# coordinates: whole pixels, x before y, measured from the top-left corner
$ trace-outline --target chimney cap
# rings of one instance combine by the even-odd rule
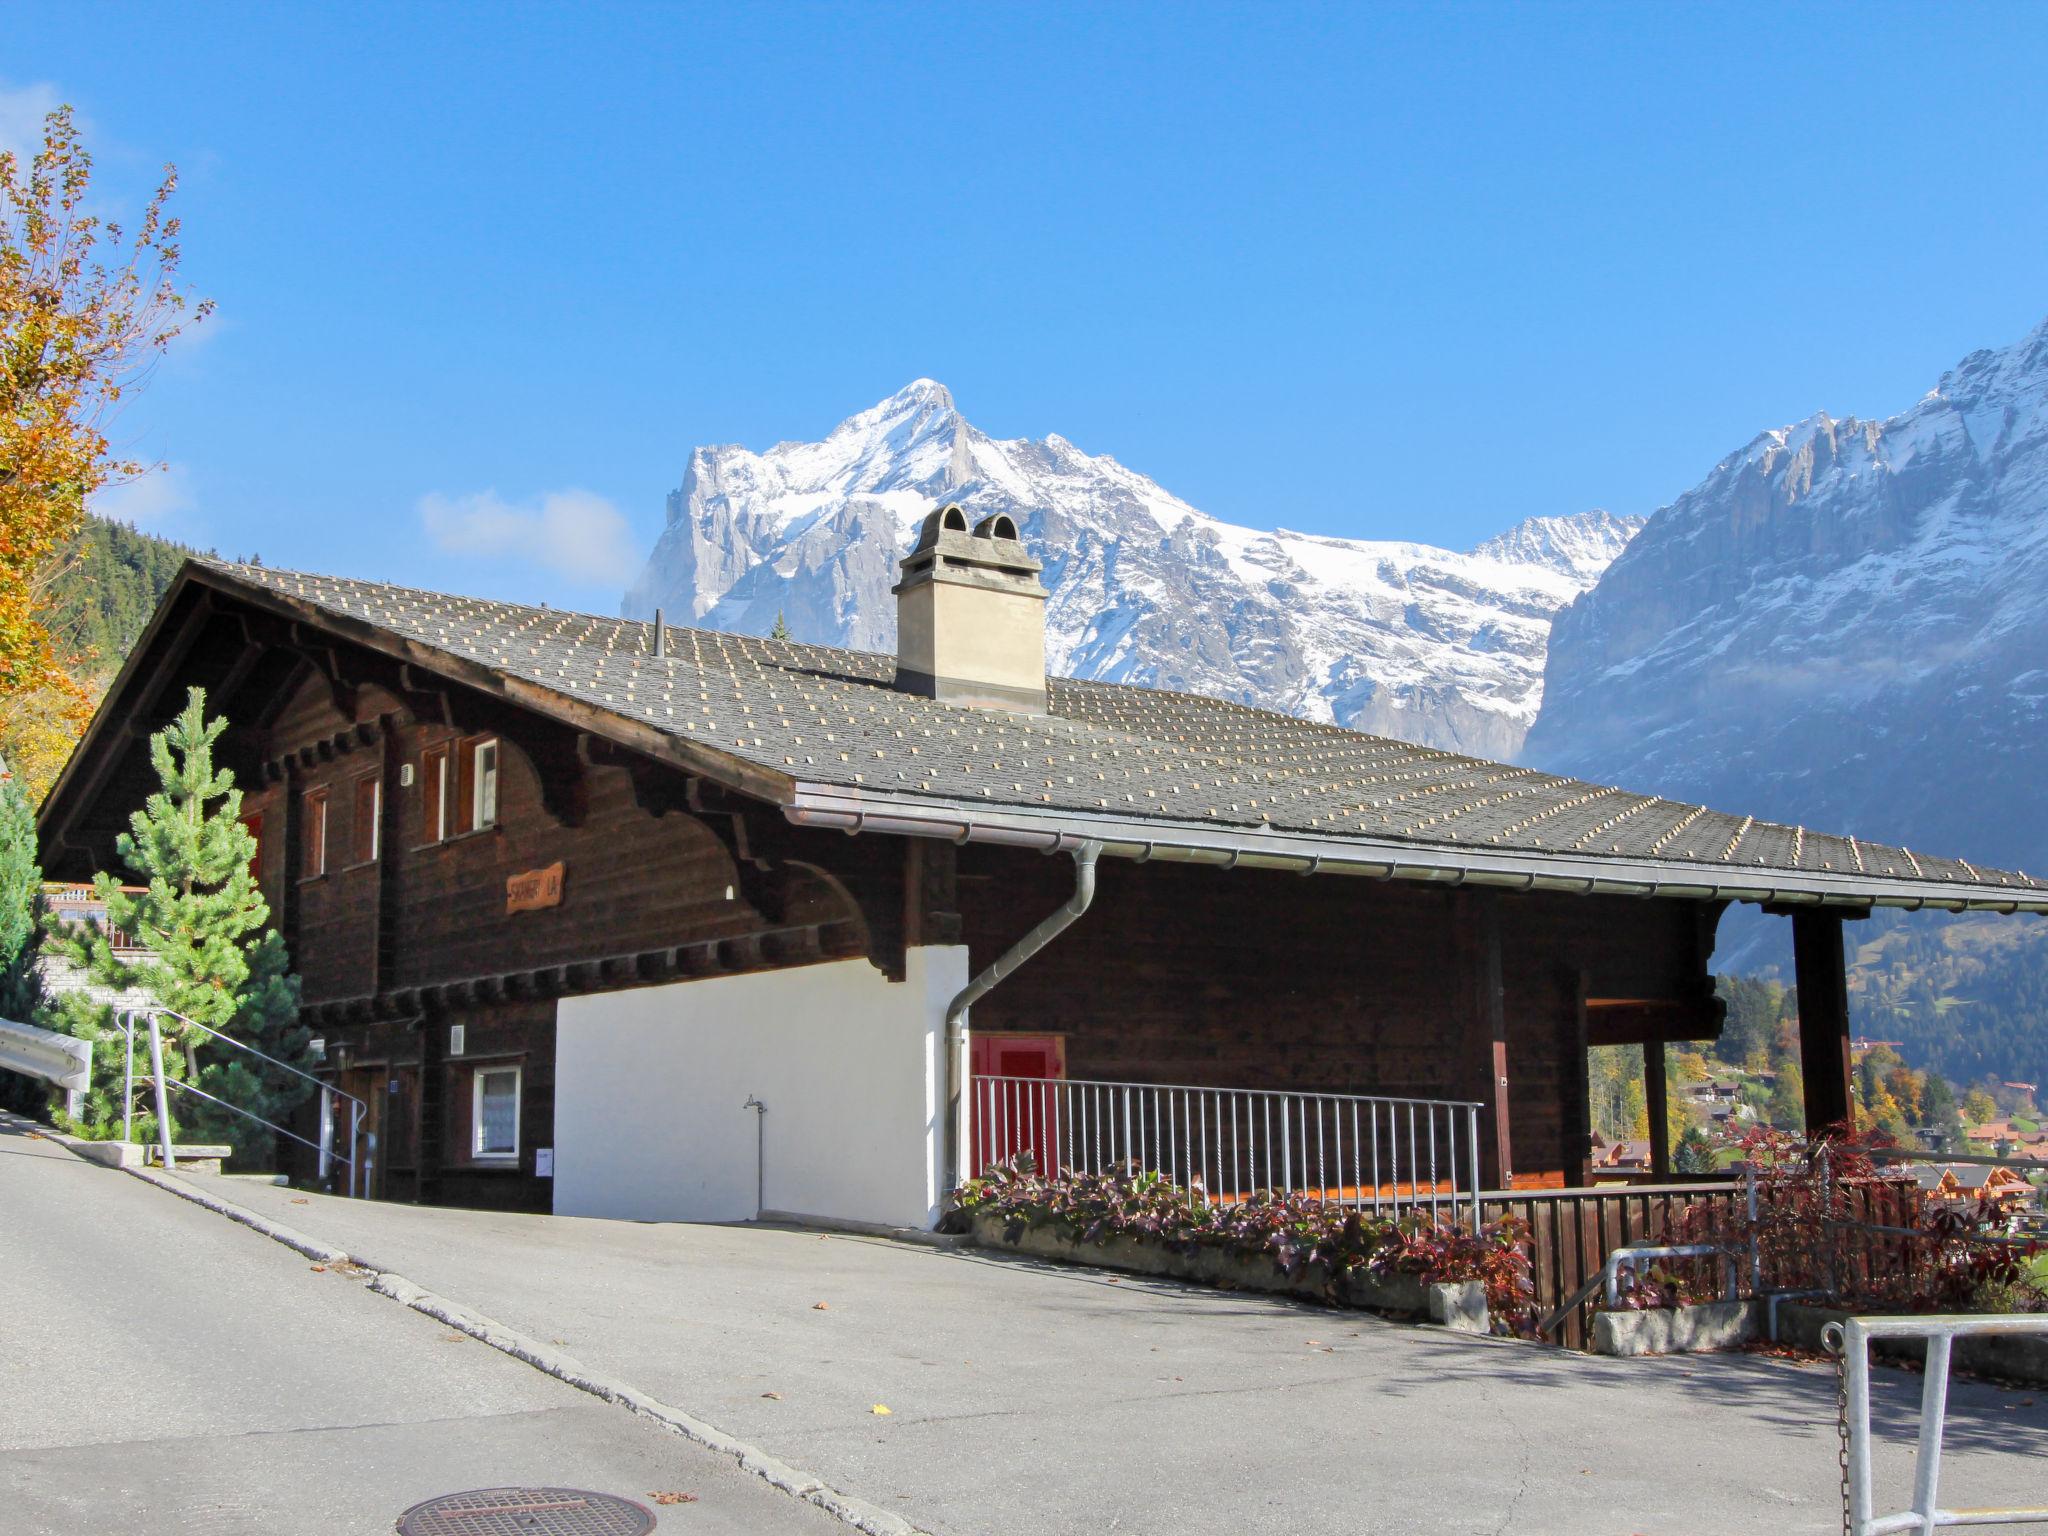
[[[1024,579],[1034,578],[1043,568],[1042,563],[1031,558],[1024,545],[1015,517],[1002,511],[984,516],[970,531],[966,511],[957,503],[948,503],[926,516],[912,551],[900,563],[907,580],[914,572],[972,568]]]

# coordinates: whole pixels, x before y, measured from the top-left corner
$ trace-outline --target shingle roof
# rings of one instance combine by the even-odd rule
[[[1571,859],[1645,861],[1716,882],[1735,872],[1834,873],[1856,888],[1879,891],[1892,882],[1949,888],[1972,898],[2048,903],[2048,885],[2025,876],[1495,763],[1202,696],[1100,682],[1052,679],[1050,716],[1033,717],[945,705],[892,689],[893,657],[670,626],[666,659],[656,659],[652,624],[423,591],[380,583],[207,561],[207,571],[516,678],[796,782],[884,798],[1291,834],[1299,837]]]

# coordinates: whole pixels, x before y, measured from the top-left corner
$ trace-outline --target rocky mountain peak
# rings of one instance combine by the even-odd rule
[[[1594,581],[1641,524],[1603,512],[1531,519],[1468,554],[1403,542],[1353,540],[1240,527],[1204,513],[1107,455],[1091,455],[1064,437],[995,440],[962,418],[945,386],[923,378],[839,424],[819,442],[783,442],[760,454],[737,446],[696,449],[681,488],[669,496],[669,524],[623,606],[633,616],[661,606],[715,628],[766,634],[780,616],[800,638],[878,651],[893,649],[895,567],[925,515],[943,500],[960,500],[974,517],[1007,511],[1046,560],[1048,664],[1070,675],[1187,689],[1493,757],[1513,756],[1536,710],[1551,613]]]
[[[2048,323],[2010,347],[1970,354],[1911,408],[1877,422],[1820,414],[1761,435],[1660,511],[1591,589],[1557,616],[1547,662],[1546,703],[1527,750],[1537,765],[1772,817],[2029,869],[2048,860],[2048,820],[2010,815],[2013,785],[2037,781],[2048,760]]]

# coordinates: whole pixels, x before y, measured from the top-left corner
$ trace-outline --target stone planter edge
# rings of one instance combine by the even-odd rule
[[[1269,1262],[1208,1249],[1185,1257],[1121,1235],[1090,1244],[1078,1243],[1047,1227],[1028,1225],[1014,1242],[1005,1239],[1003,1218],[976,1214],[972,1219],[973,1237],[981,1245],[1057,1261],[1325,1301],[1374,1310],[1413,1314],[1455,1331],[1491,1333],[1491,1322],[1481,1281],[1427,1282],[1412,1275],[1373,1276],[1355,1272],[1333,1286],[1326,1272],[1312,1271],[1292,1280],[1280,1273]]]

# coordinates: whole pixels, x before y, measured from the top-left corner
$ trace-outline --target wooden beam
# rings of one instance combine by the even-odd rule
[[[1794,961],[1799,1010],[1799,1032],[1807,1130],[1809,1138],[1830,1129],[1854,1132],[1854,1104],[1842,914],[1828,909],[1806,909],[1793,913]]]
[[[1572,1075],[1563,1096],[1568,1118],[1566,1143],[1567,1171],[1576,1187],[1589,1186],[1592,1178],[1592,1132],[1589,1076],[1590,1072],[1587,999],[1588,977],[1584,968],[1573,968],[1566,977],[1566,989],[1573,1003],[1565,1022],[1564,1059]]]
[[[1661,1182],[1670,1179],[1669,1116],[1664,1041],[1652,1040],[1643,1044],[1645,1098],[1648,1112],[1652,1176]]]
[[[1468,890],[1455,893],[1450,913],[1467,969],[1466,983],[1472,1009],[1471,1031],[1480,1089],[1476,1096],[1481,1103],[1481,1180],[1487,1188],[1512,1188],[1513,1172],[1509,1068],[1498,897],[1490,891]]]

